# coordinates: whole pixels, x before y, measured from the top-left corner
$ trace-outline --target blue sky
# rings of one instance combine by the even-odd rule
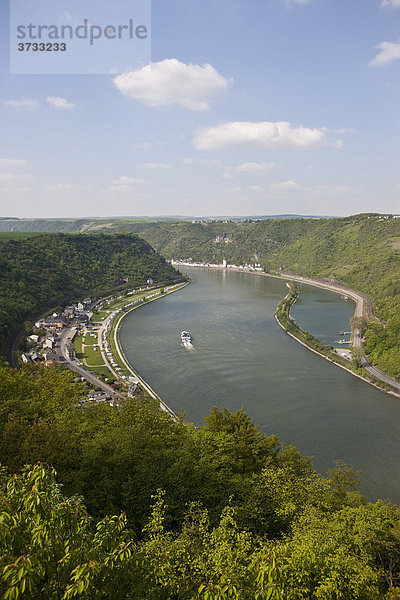
[[[400,75],[400,0],[256,0],[152,0],[151,64],[133,67],[114,75],[11,75],[9,64],[9,19],[7,3],[1,6],[0,169],[0,203],[2,216],[49,217],[171,215],[252,215],[287,213],[345,215],[361,212],[400,212],[400,125],[399,121]]]

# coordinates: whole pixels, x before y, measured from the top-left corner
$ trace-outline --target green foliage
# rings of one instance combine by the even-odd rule
[[[166,257],[189,258],[211,262],[221,262],[224,257],[229,263],[238,264],[260,262],[266,271],[277,271],[282,265],[287,272],[320,279],[332,279],[365,292],[371,296],[378,316],[387,322],[387,328],[380,327],[379,336],[374,325],[370,323],[367,334],[369,359],[382,370],[395,377],[400,378],[400,351],[399,328],[400,300],[400,220],[392,218],[385,219],[378,215],[365,214],[338,219],[301,219],[267,220],[253,222],[153,224],[142,228],[141,235]],[[217,243],[215,239],[225,233],[229,243]]]
[[[351,353],[352,357],[352,361],[356,369],[360,369],[362,365],[362,358],[364,354],[363,348],[359,347],[352,347]]]
[[[80,498],[67,498],[62,495],[53,470],[39,464],[32,468],[26,467],[20,476],[7,476],[3,468],[0,473],[0,580],[3,600],[16,600],[21,597],[50,599],[95,598],[166,600],[170,598],[208,600],[231,598],[235,600],[252,598],[278,600],[282,598],[274,558],[267,554],[259,555],[248,533],[239,531],[232,508],[228,507],[224,510],[218,525],[211,530],[208,523],[207,513],[192,506],[180,533],[174,536],[164,529],[164,504],[161,491],[156,497],[149,521],[144,529],[144,540],[135,543],[123,515],[105,518],[94,524]]]
[[[124,516],[103,519],[94,527],[80,498],[63,498],[55,481],[55,472],[37,464],[33,469],[25,468],[20,476],[6,477],[3,471],[0,495],[0,565],[3,595],[4,600],[16,600],[20,597],[32,599],[41,598],[62,598],[66,600],[80,596],[85,598],[102,597],[124,598],[127,590],[121,593],[125,582],[124,574],[119,576],[121,569],[131,559],[133,542],[126,530],[126,520]],[[100,595],[95,594],[99,587]]]
[[[400,318],[399,314],[394,314],[388,321],[386,327],[381,324],[375,323],[370,323],[368,330],[365,336],[366,340],[366,350],[371,361],[383,370],[388,372],[397,378],[400,378]]]
[[[0,474],[0,587],[2,600],[24,598],[104,598],[142,600],[284,600],[395,599],[400,582],[400,508],[386,503],[367,504],[358,491],[358,475],[341,463],[324,478],[317,474],[311,462],[292,447],[282,447],[275,436],[264,437],[244,412],[213,410],[202,429],[170,418],[153,403],[132,399],[119,409],[101,405],[88,410],[78,407],[81,389],[68,370],[27,366],[15,372],[3,366],[0,371],[0,462],[17,475],[7,476],[3,469]],[[59,484],[52,468],[43,467],[44,462],[57,469]],[[25,465],[40,460],[41,464],[29,469]]]
[[[234,441],[235,458],[235,462],[239,471],[243,473],[249,472],[250,473],[258,472],[268,459],[274,459],[278,453],[279,449],[278,438],[273,435],[267,438],[259,431],[258,427],[253,424],[247,414],[245,414],[243,409],[233,413],[226,409],[221,411],[215,407],[206,419],[205,431],[225,433],[232,437]]]
[[[366,318],[364,317],[355,316],[351,317],[350,322],[352,329],[359,329],[363,335],[368,327],[368,323]]]
[[[87,235],[43,234],[17,241],[11,240],[0,244],[0,350],[4,351],[7,341],[11,335],[28,317],[32,318],[55,305],[89,296],[99,297],[113,292],[118,286],[118,280],[127,279],[130,287],[146,283],[148,277],[165,284],[175,282],[183,278],[144,241],[134,235]]]
[[[32,236],[37,235],[36,233],[21,232],[11,231],[0,231],[0,242],[12,240],[16,240],[25,239]]]
[[[4,468],[0,470],[0,585],[3,600],[36,599],[106,598],[140,600],[334,600],[393,600],[398,597],[399,587],[400,514],[398,508],[384,503],[339,507],[335,511],[316,500],[306,503],[293,520],[290,534],[274,540],[255,536],[239,526],[235,509],[228,503],[214,527],[210,526],[208,513],[197,504],[188,505],[182,527],[175,534],[167,528],[165,494],[159,490],[152,499],[153,505],[141,538],[136,539],[128,527],[125,515],[106,517],[96,523],[89,515],[81,497],[64,497],[55,478],[55,471],[39,464],[24,468],[20,475],[8,476]]]
[[[239,264],[260,262],[266,271],[276,271],[283,265],[286,271],[305,276],[333,279],[365,292],[372,297],[378,316],[387,322],[387,329],[381,328],[378,335],[374,325],[368,326],[369,341],[367,348],[371,361],[387,373],[399,378],[400,352],[397,317],[400,311],[400,219],[384,218],[377,214],[362,214],[344,218],[320,219],[267,219],[258,221],[194,223],[184,221],[172,222],[166,220],[152,221],[128,219],[119,219],[103,221],[77,220],[0,220],[0,229],[14,229],[20,231],[79,231],[104,226],[103,231],[129,233],[137,233],[166,258],[192,258],[197,261],[220,262],[225,258],[230,264]],[[12,323],[21,322],[24,317],[14,318],[11,310],[5,320],[11,315]]]

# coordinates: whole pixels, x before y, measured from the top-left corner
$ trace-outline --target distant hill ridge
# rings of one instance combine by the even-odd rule
[[[197,217],[193,216],[176,216],[144,217],[139,218],[131,217],[118,217],[100,218],[96,217],[90,218],[44,218],[36,219],[32,218],[8,217],[0,217],[0,232],[4,231],[45,232],[63,232],[65,233],[98,230],[107,227],[112,227],[116,232],[121,227],[128,225],[133,227],[152,224],[162,222],[182,222],[186,221],[191,222],[212,221],[232,221],[236,222],[247,221],[253,221],[273,219],[328,219],[333,217],[318,215],[280,214],[278,215],[259,215],[237,216],[218,216],[214,217],[210,216]]]

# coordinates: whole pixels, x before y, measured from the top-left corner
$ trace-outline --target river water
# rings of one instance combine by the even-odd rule
[[[292,339],[279,327],[274,318],[275,307],[287,292],[285,282],[277,279],[237,272],[212,269],[181,268],[192,278],[192,283],[184,289],[133,311],[124,319],[121,331],[121,342],[129,361],[175,412],[185,411],[188,419],[200,426],[213,406],[222,407],[235,411],[242,407],[266,434],[276,433],[283,442],[295,445],[303,454],[314,456],[314,463],[319,472],[324,473],[333,466],[335,460],[343,460],[350,466],[361,471],[362,489],[369,499],[388,498],[400,503],[400,479],[398,472],[400,453],[400,400],[376,389],[311,352]],[[341,330],[349,330],[349,319],[355,311],[353,301],[345,302],[336,293],[301,284],[301,295],[291,313],[297,322],[326,343],[333,344]],[[193,337],[193,349],[184,348],[180,342],[180,330],[189,330]]]

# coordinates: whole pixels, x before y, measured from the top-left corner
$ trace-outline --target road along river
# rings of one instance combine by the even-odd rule
[[[285,281],[232,271],[210,269],[180,268],[192,278],[192,284],[159,302],[154,302],[127,316],[123,321],[120,340],[128,360],[175,412],[185,411],[189,420],[201,424],[213,405],[236,410],[242,406],[265,433],[276,433],[283,442],[295,444],[302,453],[314,456],[314,462],[320,472],[325,472],[336,459],[344,460],[351,466],[362,471],[362,489],[371,500],[381,497],[400,502],[400,477],[398,471],[400,455],[400,400],[383,393],[312,353],[285,334],[274,319],[275,307],[287,292]],[[348,330],[349,319],[354,312],[354,303],[341,300],[339,294],[301,284],[302,295],[293,310],[293,315],[300,325],[327,343],[335,342],[339,332]],[[193,349],[182,348],[179,333],[185,329],[193,334]]]

